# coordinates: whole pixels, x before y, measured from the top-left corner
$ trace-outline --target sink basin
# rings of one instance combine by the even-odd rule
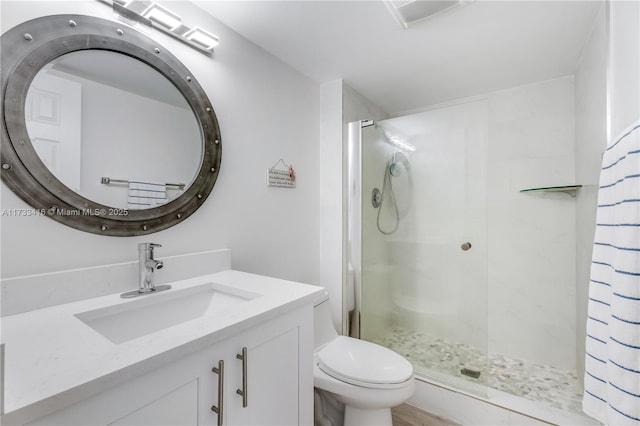
[[[253,293],[214,283],[208,283],[188,288],[143,296],[134,300],[107,307],[81,313],[75,315],[78,319],[115,344],[123,343],[203,316],[210,313],[226,310],[260,296],[259,294]]]

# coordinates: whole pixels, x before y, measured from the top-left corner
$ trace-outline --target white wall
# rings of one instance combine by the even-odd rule
[[[609,136],[610,140],[619,138],[623,131],[640,120],[640,25],[640,1],[619,1],[610,1],[609,32],[609,68],[608,81],[609,111]]]
[[[176,1],[167,3],[189,25],[199,25],[218,35],[222,41],[211,58],[155,30],[151,36],[177,56],[190,70],[206,91],[215,109],[221,128],[223,154],[220,175],[211,195],[200,209],[182,224],[149,236],[129,238],[99,236],[75,230],[43,217],[25,217],[3,216],[1,221],[2,277],[10,277],[133,260],[137,257],[136,243],[151,241],[163,244],[157,255],[164,256],[222,248],[232,248],[232,266],[236,269],[315,284],[319,283],[319,198],[317,194],[319,183],[319,86],[191,4]],[[6,30],[23,21],[47,14],[77,13],[113,19],[113,12],[105,4],[91,0],[69,2],[41,2],[1,1],[1,28]],[[268,188],[265,184],[265,171],[281,158],[298,172],[296,189]],[[2,209],[30,208],[2,185]]]
[[[576,182],[583,185],[576,199],[576,353],[578,372],[578,378],[583,376],[586,332],[587,306],[590,270],[595,228],[598,185],[601,163],[601,155],[606,146],[606,33],[605,8],[603,4],[595,22],[591,34],[584,47],[575,75],[575,125],[576,147],[575,154]]]
[[[329,293],[332,316],[335,327],[339,332],[342,327],[343,274],[342,267],[342,205],[343,201],[342,182],[343,175],[342,170],[342,90],[343,84],[341,79],[321,84],[321,110],[320,183],[319,192],[321,209],[320,220],[320,285],[324,286]]]

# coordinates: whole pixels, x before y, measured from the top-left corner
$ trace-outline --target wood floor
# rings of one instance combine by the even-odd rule
[[[393,408],[392,413],[393,426],[459,426],[459,425],[450,421],[426,412],[407,404],[403,404],[403,405]]]

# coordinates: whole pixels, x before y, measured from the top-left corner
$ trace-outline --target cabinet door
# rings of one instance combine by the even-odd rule
[[[49,426],[126,425],[155,425],[194,426],[198,425],[198,409],[197,405],[198,387],[198,379],[177,385],[172,383],[152,388],[146,378],[113,389],[31,422],[25,423],[30,426],[43,425]]]
[[[110,424],[114,426],[138,426],[142,425],[167,426],[184,426],[191,425],[196,426],[198,422],[198,381],[195,380],[159,398]]]
[[[228,425],[276,425],[281,426],[298,424],[299,387],[298,376],[298,326],[276,335],[269,335],[265,340],[264,329],[261,338],[253,333],[243,336],[246,340],[247,355],[246,388],[242,386],[242,374],[238,377],[237,387],[231,389],[229,395],[229,409],[227,419]],[[243,407],[243,397],[237,393],[237,389],[246,392],[247,407]],[[242,373],[242,365],[243,361],[236,358],[236,368]],[[243,348],[238,347],[240,355]]]
[[[178,361],[168,364],[94,396],[32,422],[28,422],[29,426],[42,425],[80,426],[95,425],[167,425],[184,426],[217,425],[217,414],[210,409],[217,399],[217,376],[210,369],[230,351],[225,345],[225,341],[210,348],[187,356]]]

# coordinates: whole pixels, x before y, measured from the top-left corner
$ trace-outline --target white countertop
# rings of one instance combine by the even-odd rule
[[[135,302],[141,298],[123,299],[115,294],[37,310],[2,318],[2,341],[5,345],[5,359],[4,420],[12,421],[35,414],[44,415],[100,392],[110,387],[210,345],[243,330],[286,312],[312,303],[324,289],[319,287],[230,270],[171,283],[172,289],[162,293],[145,296],[150,298],[207,283],[215,283],[262,295],[239,305],[210,314],[116,345],[74,316],[98,308]]]

